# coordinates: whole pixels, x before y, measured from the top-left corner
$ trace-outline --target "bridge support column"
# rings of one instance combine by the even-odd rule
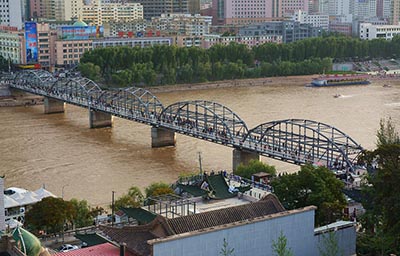
[[[92,110],[89,110],[89,127],[92,128],[96,128],[111,127],[112,125],[112,118],[111,114],[106,113]]]
[[[250,160],[260,160],[260,158],[259,154],[242,150],[238,149],[234,149],[233,151],[233,155],[232,170],[235,171],[239,165],[240,164],[244,164],[244,165],[248,164]]]
[[[162,128],[152,127],[151,130],[152,148],[162,147],[169,146],[175,146],[176,140],[175,132],[171,131],[167,129]]]
[[[59,113],[63,113],[64,111],[64,103],[65,102],[61,101],[46,97],[44,97],[44,110],[45,114]]]

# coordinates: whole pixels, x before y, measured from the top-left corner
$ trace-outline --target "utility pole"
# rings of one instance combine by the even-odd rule
[[[112,221],[112,226],[114,226],[114,210],[115,206],[114,203],[114,199],[115,191],[112,191],[112,217],[111,215]]]
[[[203,172],[202,167],[202,161],[201,152],[198,152],[199,158],[199,164],[200,174],[204,173]]]

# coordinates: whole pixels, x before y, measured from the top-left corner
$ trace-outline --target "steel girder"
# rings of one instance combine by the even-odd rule
[[[163,110],[163,106],[159,99],[147,90],[141,88],[131,87],[129,88],[103,91],[99,96],[95,98],[95,103],[97,104],[97,108],[105,111],[120,112],[120,116],[125,117],[143,122],[147,121],[151,123],[155,123],[158,117]]]
[[[175,103],[165,108],[160,117],[160,125],[190,135],[206,139],[219,143],[233,145],[237,144],[248,131],[247,125],[245,123],[238,115],[228,108],[218,103],[207,101],[198,100],[194,101],[187,101]]]
[[[301,119],[286,119],[264,123],[250,130],[244,138],[242,142],[244,147],[248,147],[264,155],[300,164],[311,163],[324,165],[332,169],[342,169],[346,167],[353,169],[359,155],[364,149],[350,137],[335,127],[316,121]]]

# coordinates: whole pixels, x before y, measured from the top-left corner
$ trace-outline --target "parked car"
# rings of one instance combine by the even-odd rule
[[[75,245],[67,244],[62,245],[61,247],[59,247],[58,251],[61,252],[68,252],[74,250],[79,249],[79,247]]]

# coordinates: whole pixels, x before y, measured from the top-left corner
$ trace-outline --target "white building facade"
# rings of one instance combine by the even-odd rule
[[[2,0],[4,1],[0,1],[0,25],[11,26],[16,27],[20,30],[23,26],[23,19],[24,15],[23,0]]]
[[[324,30],[328,30],[329,28],[329,15],[321,14],[307,14],[307,13],[300,10],[299,10],[292,16],[292,20],[297,21],[301,23],[304,23],[311,24],[315,27],[320,27],[324,29]]]
[[[388,40],[390,40],[396,35],[400,34],[400,25],[374,25],[370,23],[362,23],[360,24],[359,35],[360,39],[365,40],[370,40],[374,39],[381,38]]]

